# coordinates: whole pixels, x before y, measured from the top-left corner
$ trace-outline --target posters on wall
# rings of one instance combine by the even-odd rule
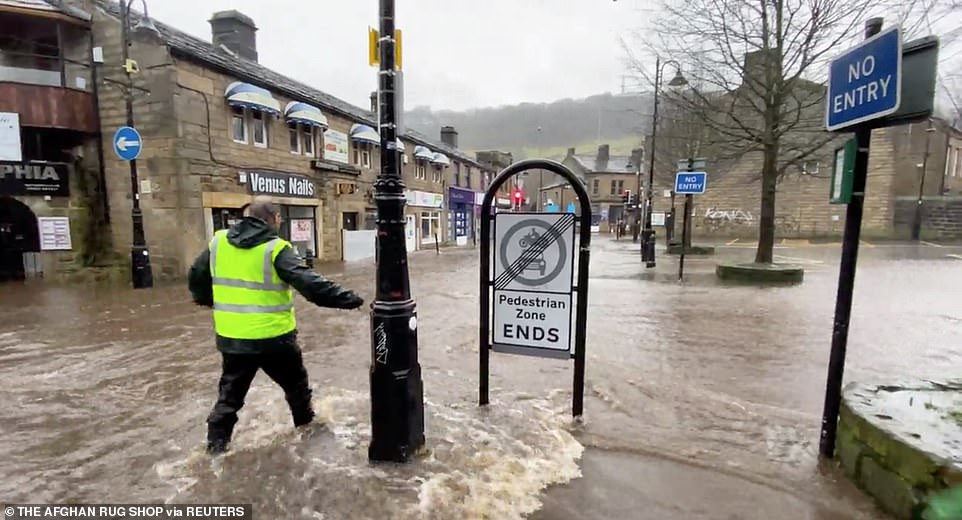
[[[22,156],[21,133],[20,122],[18,113],[0,112],[0,161],[12,161],[19,162],[23,160]]]
[[[324,132],[324,159],[331,161],[349,164],[349,143],[347,134],[329,129]]]
[[[307,219],[293,219],[291,222],[291,242],[310,242],[313,238],[313,220]]]
[[[70,231],[69,217],[37,217],[40,236],[41,250],[72,250],[72,245]]]

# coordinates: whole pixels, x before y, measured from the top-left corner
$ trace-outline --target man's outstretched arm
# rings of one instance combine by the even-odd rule
[[[208,249],[205,249],[195,260],[188,273],[188,286],[194,302],[199,305],[213,307],[213,299],[212,278],[210,270],[210,258]]]
[[[325,278],[304,265],[301,260],[290,247],[285,247],[274,260],[274,265],[279,277],[296,290],[309,301],[317,306],[344,309],[354,309],[363,305],[364,301],[359,295]]]

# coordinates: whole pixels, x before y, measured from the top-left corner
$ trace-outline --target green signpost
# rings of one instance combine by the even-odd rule
[[[857,151],[857,140],[851,139],[835,151],[834,162],[830,187],[830,204],[847,204],[851,202],[852,190],[854,173],[855,159]]]

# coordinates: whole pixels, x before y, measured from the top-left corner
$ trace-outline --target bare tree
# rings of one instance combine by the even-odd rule
[[[762,157],[759,239],[755,262],[772,264],[775,235],[775,200],[777,183],[782,175],[822,151],[836,136],[824,131],[824,78],[828,60],[854,41],[870,8],[880,6],[876,0],[663,0],[660,17],[643,43],[645,50],[684,65],[688,88],[680,91],[664,91],[668,102],[697,120],[704,135],[699,142],[703,155],[709,149],[714,159],[743,156],[751,152],[760,152]],[[637,69],[641,69],[639,60],[631,58]]]

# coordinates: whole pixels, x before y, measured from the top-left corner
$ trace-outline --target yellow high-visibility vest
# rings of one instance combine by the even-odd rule
[[[248,249],[236,247],[229,243],[226,230],[221,230],[215,234],[209,245],[210,257],[210,268],[213,281],[214,319],[216,333],[223,337],[237,339],[265,339],[280,336],[293,331],[296,326],[292,292],[289,286],[279,278],[273,264],[276,257],[286,247],[292,247],[288,241],[277,238]]]

